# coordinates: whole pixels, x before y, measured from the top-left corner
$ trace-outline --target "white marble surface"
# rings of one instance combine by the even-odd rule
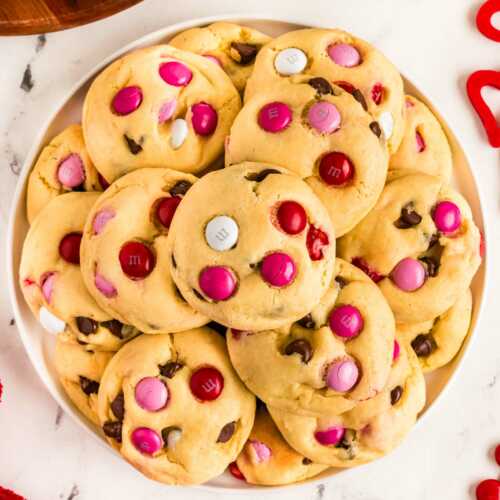
[[[464,94],[465,76],[475,69],[498,69],[500,46],[481,37],[473,27],[473,13],[481,2],[468,0],[306,0],[257,0],[246,2],[234,0],[183,1],[147,0],[142,4],[112,18],[85,27],[47,36],[45,42],[36,37],[0,38],[0,234],[3,239],[18,171],[38,130],[58,101],[83,75],[106,55],[133,39],[169,24],[195,17],[242,12],[286,17],[344,27],[375,43],[426,90],[431,88],[437,104],[449,118],[451,126],[464,138],[477,172],[489,226],[488,255],[494,256],[500,236],[500,226],[497,222],[500,209],[499,151],[489,147]],[[500,292],[500,267],[494,260],[490,265],[491,285],[480,332],[456,382],[424,425],[418,427],[394,454],[372,465],[337,476],[333,481],[298,492],[282,491],[279,497],[289,499],[404,500],[464,499],[473,498],[472,488],[481,477],[498,477],[500,470],[488,454],[500,438],[500,350],[498,299]],[[94,441],[60,411],[37,377],[18,338],[5,286],[0,288],[0,378],[5,387],[0,409],[0,485],[11,488],[31,500],[95,500],[171,498],[178,500],[197,498],[227,500],[235,495],[208,493],[200,490],[167,488],[144,479]],[[5,285],[5,249],[2,244],[0,274]],[[31,85],[20,86],[28,64],[31,70]],[[492,97],[498,112],[500,99]]]

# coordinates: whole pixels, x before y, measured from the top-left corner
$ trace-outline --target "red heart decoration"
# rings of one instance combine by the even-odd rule
[[[481,95],[481,90],[486,86],[492,86],[500,91],[500,72],[489,70],[481,70],[471,74],[467,81],[467,93],[472,104],[480,118],[487,133],[488,138],[491,145],[496,148],[500,148],[500,126],[497,122],[495,117]]]
[[[500,0],[488,0],[481,6],[477,13],[476,18],[476,24],[479,31],[485,36],[493,41],[500,42],[500,30],[496,29],[491,23],[491,18],[496,12],[500,12]]]

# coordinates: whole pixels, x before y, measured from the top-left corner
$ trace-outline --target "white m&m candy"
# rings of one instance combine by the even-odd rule
[[[297,74],[303,71],[307,64],[307,56],[302,50],[295,48],[287,48],[278,53],[274,61],[275,68],[278,73],[285,76]]]
[[[391,113],[387,111],[381,114],[378,119],[379,124],[382,129],[384,136],[384,137],[387,141],[392,135],[394,127],[394,120]]]
[[[173,149],[179,149],[185,141],[187,137],[188,133],[188,126],[186,120],[182,119],[176,119],[172,124],[171,131],[170,144]]]
[[[205,238],[209,246],[216,251],[223,251],[231,249],[237,243],[239,231],[237,223],[231,217],[225,216],[217,216],[210,220],[205,229]]]
[[[39,320],[44,329],[51,333],[55,335],[64,331],[66,326],[65,322],[51,313],[48,309],[42,306],[39,312]]]

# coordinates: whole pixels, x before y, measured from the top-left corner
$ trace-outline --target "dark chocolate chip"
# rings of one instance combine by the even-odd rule
[[[296,339],[290,343],[285,347],[284,354],[286,355],[299,354],[301,357],[303,363],[307,364],[312,357],[313,352],[310,344],[307,340],[303,339]]]
[[[177,362],[173,361],[167,363],[163,365],[159,365],[160,374],[165,377],[170,379],[173,378],[177,371],[178,371],[183,368],[184,364]]]
[[[308,459],[310,458],[304,457],[302,461],[303,466],[304,465],[308,465],[312,464],[312,460]]]
[[[437,347],[434,338],[429,334],[419,334],[411,343],[411,345],[418,357],[426,357],[430,355]]]
[[[212,321],[205,325],[213,330],[214,330],[221,335],[225,337],[227,331],[227,327],[221,324],[214,321]]]
[[[123,421],[124,416],[125,412],[124,399],[124,393],[120,392],[111,403],[110,405],[111,409],[112,412],[115,416],[120,422]]]
[[[440,264],[436,258],[425,256],[427,257],[422,257],[418,259],[422,262],[423,262],[426,268],[427,275],[430,277],[436,277],[439,271]]]
[[[356,101],[358,101],[366,112],[368,109],[366,101],[363,94],[362,93],[359,89],[355,89],[352,93],[352,95]]]
[[[236,422],[233,421],[226,424],[221,430],[216,442],[219,443],[225,443],[230,440],[234,433],[236,428]]]
[[[281,172],[276,169],[268,168],[270,169],[265,169],[259,172],[251,173],[248,174],[245,178],[250,181],[261,182],[269,175],[274,174],[281,174]]]
[[[427,248],[431,248],[438,243],[440,238],[440,234],[439,233],[435,233],[430,237],[429,242],[429,247]]]
[[[89,379],[83,376],[79,376],[79,380],[80,386],[82,390],[85,394],[89,396],[92,394],[97,394],[99,389],[99,383],[95,381]]]
[[[320,77],[309,79],[308,84],[314,88],[320,95],[333,94],[333,89],[330,83],[324,78]]]
[[[115,439],[120,444],[122,440],[122,422],[118,421],[106,421],[103,426],[103,431],[106,436],[110,438]]]
[[[124,138],[126,142],[128,148],[132,155],[136,155],[140,153],[143,149],[142,146],[131,138],[124,134]]]
[[[197,290],[194,287],[192,290],[194,294],[198,299],[202,301],[206,301],[205,297]]]
[[[177,264],[174,256],[172,253],[171,258],[172,266],[175,268],[177,268]]]
[[[413,203],[409,203],[402,207],[400,217],[394,223],[395,226],[400,229],[407,229],[418,225],[422,220],[422,216],[416,212],[413,208]]]
[[[297,323],[304,328],[310,329],[314,329],[315,327],[315,322],[313,319],[311,314],[308,314],[299,320]]]
[[[336,276],[335,279],[335,280],[339,286],[340,289],[345,288],[343,287],[347,286],[348,282],[346,279],[340,276]]]
[[[83,182],[82,184],[81,184],[77,186],[72,188],[72,191],[75,192],[84,192],[85,190],[85,186]]]
[[[101,323],[103,327],[107,328],[111,333],[113,335],[121,339],[123,338],[122,331],[123,324],[119,321],[115,319],[112,320],[106,321],[105,321]]]
[[[400,399],[403,393],[403,389],[401,386],[397,386],[391,391],[390,395],[391,401],[391,405],[395,405]]]
[[[87,317],[78,316],[77,318],[76,316],[76,322],[78,330],[85,335],[89,335],[95,333],[98,327],[98,325],[97,321]]]
[[[183,181],[178,181],[169,191],[169,192],[172,196],[183,195],[189,190],[192,185],[192,183],[188,181],[182,180]]]
[[[381,137],[382,133],[381,127],[377,121],[372,121],[369,126],[372,132],[379,138]]]
[[[249,64],[253,62],[256,56],[258,51],[258,46],[241,42],[231,42],[231,48],[236,54],[231,53],[231,57],[237,62],[242,65]]]
[[[176,294],[180,300],[186,303],[188,303],[187,302],[183,296],[179,289],[176,285],[174,285],[174,289]]]
[[[354,442],[356,439],[356,431],[352,429],[346,429],[346,432],[345,430],[342,440],[334,447],[347,450],[351,450]]]
[[[178,427],[174,426],[170,426],[163,429],[162,429],[161,433],[164,445],[164,447],[168,447],[168,439],[170,432],[174,431],[178,431],[181,432],[181,429]]]

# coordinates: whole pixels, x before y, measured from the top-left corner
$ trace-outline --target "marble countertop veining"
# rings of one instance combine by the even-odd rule
[[[356,471],[347,471],[332,481],[297,492],[283,490],[278,498],[321,500],[462,500],[473,498],[473,487],[479,479],[499,476],[500,470],[491,457],[491,446],[500,441],[500,346],[498,300],[500,293],[500,267],[494,258],[500,238],[500,224],[495,220],[500,214],[499,151],[490,148],[464,94],[465,77],[475,69],[499,69],[500,45],[487,40],[476,31],[473,24],[474,13],[481,2],[468,0],[349,0],[273,0],[255,0],[251,3],[227,0],[167,2],[163,0],[147,0],[141,4],[112,18],[85,27],[39,37],[0,38],[0,234],[5,241],[7,220],[20,168],[38,131],[58,102],[81,77],[105,56],[137,37],[170,24],[196,17],[241,12],[287,17],[346,28],[374,43],[419,83],[423,91],[431,89],[436,103],[465,141],[478,177],[489,229],[490,287],[480,331],[457,379],[425,424],[416,428],[402,446],[388,457]],[[177,500],[200,499],[228,500],[236,495],[209,493],[201,490],[168,488],[145,479],[91,438],[60,409],[42,385],[28,359],[17,334],[7,293],[5,267],[2,263],[0,295],[0,377],[4,387],[0,411],[0,485],[11,488],[31,500],[95,500],[173,498]],[[489,100],[500,110],[500,98],[487,94]],[[0,245],[0,261],[5,264],[5,247]],[[260,491],[255,497],[265,498],[272,495]]]

